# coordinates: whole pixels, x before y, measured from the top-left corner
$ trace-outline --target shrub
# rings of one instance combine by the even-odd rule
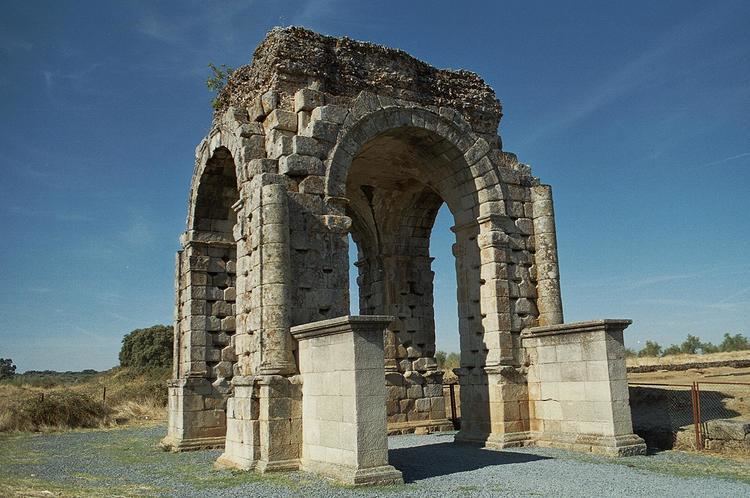
[[[662,351],[662,347],[658,343],[650,341],[646,341],[644,346],[638,353],[638,357],[657,357],[661,355]]]
[[[208,63],[208,67],[212,70],[212,75],[207,78],[206,85],[209,90],[216,93],[216,97],[212,101],[212,107],[217,110],[219,106],[219,95],[226,85],[228,80],[234,71],[234,69],[223,64],[218,67],[212,63]]]
[[[684,354],[697,354],[698,350],[702,350],[702,344],[699,337],[688,334],[686,339],[680,346],[680,352]]]
[[[172,327],[161,325],[157,325],[144,329],[137,329],[126,335],[123,339],[119,358],[121,366],[138,369],[157,368],[168,368],[172,365],[173,347],[173,332]]]
[[[748,338],[739,333],[733,336],[728,333],[724,333],[724,339],[718,347],[721,351],[725,352],[729,352],[746,350],[750,349],[750,343],[748,340]]]
[[[0,420],[0,431],[38,431],[51,428],[59,429],[64,428],[91,428],[98,427],[105,423],[110,411],[106,405],[84,394],[70,391],[59,391],[53,393],[16,399],[12,401],[2,413]]]

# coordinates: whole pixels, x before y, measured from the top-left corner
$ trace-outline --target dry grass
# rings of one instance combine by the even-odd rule
[[[707,354],[697,354],[693,355],[687,354],[669,355],[661,357],[633,357],[627,358],[627,366],[664,365],[670,365],[703,362],[707,362],[750,359],[750,350],[727,352],[722,352]]]
[[[79,428],[104,427],[115,424],[136,423],[143,421],[162,420],[166,417],[167,390],[165,382],[170,372],[163,369],[139,372],[126,369],[116,368],[103,373],[72,381],[68,378],[62,378],[59,384],[54,384],[54,377],[46,376],[41,383],[39,379],[18,377],[11,382],[0,382],[0,432],[19,431],[49,431]],[[103,396],[106,388],[106,400]]]

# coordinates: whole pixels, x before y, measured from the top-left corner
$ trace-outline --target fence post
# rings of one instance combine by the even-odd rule
[[[702,442],[700,424],[700,401],[699,397],[698,384],[694,381],[691,386],[691,399],[693,420],[695,439],[695,444],[696,450],[702,450]]]
[[[702,430],[702,417],[700,389],[699,382],[695,382],[696,395],[697,409],[697,420],[699,449],[704,449],[703,435]]]
[[[104,386],[103,389],[102,402],[105,403],[106,401],[106,386]]]

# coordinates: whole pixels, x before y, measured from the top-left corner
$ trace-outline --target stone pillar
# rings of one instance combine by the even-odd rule
[[[299,342],[299,354],[300,372],[304,377],[302,404],[302,448],[301,465],[304,470],[328,476],[353,485],[403,483],[401,472],[388,464],[385,400],[383,331],[394,317],[377,316],[346,316],[293,327],[292,334]]]
[[[624,455],[645,454],[646,446],[641,438],[633,434],[622,331],[632,322],[628,320],[599,320],[595,321],[528,328],[523,331],[522,340],[529,356],[528,383],[530,406],[531,430],[539,446],[547,446],[619,456]]]
[[[176,269],[175,345],[174,349],[173,378],[168,385],[168,434],[162,441],[162,446],[174,451],[220,447],[224,444],[225,416],[224,405],[230,390],[227,380],[232,374],[233,350],[228,344],[234,331],[234,318],[232,314],[232,302],[234,298],[227,295],[227,289],[233,289],[233,245],[219,241],[207,242],[194,239],[190,232],[182,236],[183,251],[178,251]]]
[[[511,329],[511,316],[510,293],[508,282],[508,268],[513,262],[509,245],[509,238],[503,230],[504,216],[489,215],[478,219],[480,233],[477,239],[480,251],[482,285],[480,291],[484,349],[488,351],[484,365],[491,367],[502,365],[512,365],[516,363],[515,359]]]
[[[279,375],[295,373],[296,369],[293,357],[293,343],[289,332],[290,322],[289,306],[291,282],[289,244],[289,218],[286,187],[278,182],[262,186],[261,201],[261,235],[259,247],[260,255],[261,288],[260,293],[261,321],[260,325],[263,343],[261,363],[259,373],[266,375]]]
[[[563,312],[561,296],[554,213],[551,188],[548,184],[531,187],[532,213],[535,242],[535,262],[537,278],[537,306],[539,313],[538,322],[539,326],[563,324]]]

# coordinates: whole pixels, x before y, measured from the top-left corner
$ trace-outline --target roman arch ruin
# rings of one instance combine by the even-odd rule
[[[497,132],[502,110],[493,90],[474,73],[435,69],[399,50],[321,35],[299,28],[274,29],[255,51],[252,64],[236,70],[220,95],[211,131],[197,148],[187,223],[176,262],[175,362],[169,397],[169,432],[163,444],[176,450],[223,446],[222,465],[262,471],[303,468],[354,483],[399,482],[400,473],[388,465],[386,433],[448,429],[441,377],[435,359],[435,329],[430,234],[438,210],[445,202],[454,218],[460,346],[461,428],[455,439],[495,448],[536,444],[618,455],[644,452],[643,440],[632,434],[622,339],[626,319],[563,324],[551,189],[503,147]],[[349,233],[358,248],[359,316],[349,316]]]

